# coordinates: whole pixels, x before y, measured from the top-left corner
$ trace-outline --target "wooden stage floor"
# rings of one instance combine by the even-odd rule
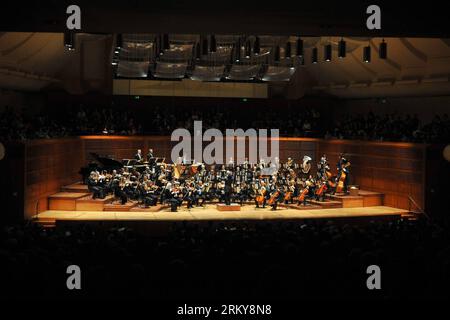
[[[215,205],[207,205],[203,207],[196,207],[189,210],[185,207],[178,210],[178,212],[171,212],[166,208],[156,212],[136,211],[70,211],[50,210],[42,212],[35,217],[39,222],[43,223],[47,222],[52,223],[59,221],[76,221],[80,222],[107,221],[111,222],[116,221],[144,221],[148,222],[155,221],[219,221],[252,220],[286,220],[319,219],[383,218],[397,218],[408,216],[409,212],[406,210],[384,206],[362,207],[351,208],[309,209],[300,210],[284,208],[279,208],[275,211],[271,211],[270,208],[261,208],[257,209],[252,205],[245,205],[241,207],[241,211],[218,211]]]

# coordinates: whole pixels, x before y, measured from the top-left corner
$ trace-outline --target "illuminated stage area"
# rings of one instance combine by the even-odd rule
[[[145,222],[156,221],[160,222],[165,221],[186,221],[190,222],[209,221],[258,221],[265,220],[269,221],[278,220],[331,219],[391,218],[412,217],[407,210],[384,206],[347,208],[315,209],[306,209],[300,210],[285,208],[279,208],[274,211],[268,208],[260,208],[256,209],[251,205],[244,205],[239,212],[218,211],[215,204],[203,206],[190,209],[182,208],[177,212],[170,212],[170,208],[165,208],[158,212],[144,211],[131,211],[127,212],[121,211],[68,211],[50,210],[42,212],[35,217],[40,224],[47,225],[53,223],[58,223],[59,221],[96,222],[106,221],[110,222],[139,221]]]
[[[370,191],[358,190],[358,195],[333,195],[323,201],[310,200],[306,205],[280,203],[277,209],[272,211],[270,207],[256,208],[252,202],[248,201],[241,205],[234,203],[228,206],[215,202],[210,202],[188,209],[185,202],[179,207],[177,212],[171,212],[169,205],[158,204],[154,206],[146,207],[136,201],[129,201],[125,204],[121,204],[112,196],[108,196],[103,199],[93,199],[87,190],[87,186],[80,183],[75,183],[61,188],[61,192],[48,196],[48,210],[33,216],[33,220],[45,227],[52,227],[61,223],[105,223],[110,224],[119,223],[145,226],[153,223],[170,222],[187,222],[191,223],[200,222],[255,222],[296,221],[321,219],[347,221],[369,221],[375,219],[415,219],[415,215],[408,210],[383,205],[384,201],[384,194]]]

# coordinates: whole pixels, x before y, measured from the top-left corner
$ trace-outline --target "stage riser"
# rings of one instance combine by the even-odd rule
[[[74,184],[66,186],[61,187],[61,191],[64,192],[83,193],[89,193],[88,186],[81,183],[74,183]]]
[[[63,193],[71,194],[71,198],[65,199],[49,196],[49,210],[82,211],[141,211],[156,212],[164,208],[159,205],[147,208],[142,208],[135,202],[128,202],[124,205],[118,204],[112,204],[114,197],[110,195],[103,199],[92,200],[91,196],[86,197],[86,193],[80,192],[88,187],[80,183],[75,183],[70,185],[62,187]],[[308,206],[305,207],[294,203],[286,205],[282,203],[277,204],[281,207],[286,207],[299,210],[312,209],[343,208],[369,207],[374,206],[382,206],[384,202],[384,195],[381,193],[359,190],[358,196],[352,196],[340,194],[334,195],[327,195],[325,201],[308,200]],[[220,205],[218,200],[204,202],[210,204],[217,203],[217,211],[240,211],[240,206],[228,206]],[[254,201],[245,201],[242,205],[255,205]],[[186,206],[185,202],[182,206]]]
[[[77,210],[77,201],[80,199],[90,195],[87,193],[77,193],[61,192],[53,195],[48,198],[48,206],[50,210],[64,210],[68,211]]]
[[[240,211],[241,209],[240,205],[230,205],[218,204],[216,207],[217,210],[220,211]]]

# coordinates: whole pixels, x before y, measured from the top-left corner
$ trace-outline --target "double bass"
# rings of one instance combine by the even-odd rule
[[[341,166],[341,168],[339,176],[337,177],[336,184],[335,192],[339,193],[344,191],[345,183],[346,178],[347,174],[345,169],[350,166],[350,162],[347,162]]]

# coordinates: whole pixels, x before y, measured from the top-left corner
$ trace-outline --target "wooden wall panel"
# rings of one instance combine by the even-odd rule
[[[38,140],[29,141],[25,145],[25,156],[26,158],[24,170],[25,174],[25,185],[24,214],[25,218],[29,218],[38,212],[48,209],[47,197],[50,195],[60,191],[61,186],[80,180],[78,172],[85,162],[84,157],[84,153],[83,140],[78,138],[73,138],[69,139],[60,139]]]
[[[408,197],[410,196],[423,208],[425,201],[425,167],[426,145],[406,143],[392,143],[374,142],[321,140],[318,144],[319,153],[326,153],[334,167],[340,152],[345,153],[352,164],[351,169],[351,183],[358,185],[363,189],[385,193],[385,205],[407,209],[409,209],[410,202]]]

